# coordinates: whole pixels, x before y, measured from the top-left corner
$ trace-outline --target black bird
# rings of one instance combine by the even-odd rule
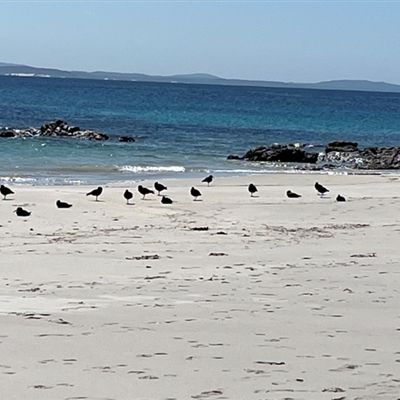
[[[209,187],[209,185],[213,180],[214,179],[213,175],[210,175],[208,176],[202,180],[202,182],[206,182],[208,185]]]
[[[7,195],[14,194],[14,192],[9,188],[3,185],[0,186],[0,192],[2,196],[3,194],[3,200],[5,200]]]
[[[197,189],[194,187],[192,187],[190,191],[190,194],[194,197],[194,201],[196,201],[199,196],[201,196],[201,192]]]
[[[248,187],[248,191],[250,192],[251,196],[252,198],[253,196],[253,194],[257,192],[258,192],[258,190],[256,186],[254,184],[250,183]]]
[[[62,208],[64,209],[72,207],[72,204],[71,204],[57,200],[56,204],[57,208]]]
[[[345,197],[344,197],[339,194],[338,195],[336,198],[336,201],[339,202],[346,202],[346,201]]]
[[[124,190],[126,191],[124,192],[123,197],[127,200],[127,204],[131,204],[129,202],[133,197],[133,193],[128,190]]]
[[[292,190],[288,190],[286,193],[287,197],[292,198],[298,198],[302,197],[301,195],[291,191]]]
[[[32,213],[26,210],[21,207],[19,207],[13,212],[15,212],[17,216],[22,217],[27,217]]]
[[[172,199],[166,196],[162,196],[161,201],[162,204],[171,204],[173,203]]]
[[[319,195],[320,193],[321,197],[327,192],[329,192],[329,190],[322,185],[317,182],[316,182],[314,186],[318,193]]]
[[[143,199],[142,197],[143,200],[147,194],[154,194],[154,191],[145,187],[144,187],[140,185],[139,184],[138,189],[139,193],[143,195]]]
[[[154,185],[155,190],[158,192],[158,196],[162,195],[161,194],[161,191],[166,190],[167,190],[167,187],[162,184],[158,182],[155,182]]]
[[[96,201],[98,201],[98,198],[101,194],[103,190],[103,188],[101,187],[97,187],[99,188],[95,189],[85,195],[87,196],[91,195],[96,197]]]

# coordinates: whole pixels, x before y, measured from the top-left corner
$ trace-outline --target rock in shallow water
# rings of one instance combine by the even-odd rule
[[[129,136],[122,136],[118,138],[119,142],[135,142],[135,139],[133,137]]]
[[[308,163],[315,164],[318,159],[318,153],[309,153],[303,150],[300,145],[292,145],[294,144],[284,145],[274,144],[267,147],[263,146],[247,151],[245,155],[242,157],[232,155],[228,156],[228,159],[242,159],[248,161],[279,162]]]
[[[5,130],[0,132],[0,137],[3,138],[8,138],[15,137],[16,135],[14,131],[10,130]]]
[[[358,142],[342,141],[329,142],[325,149],[325,153],[334,152],[351,152],[358,151]]]
[[[109,139],[109,136],[103,133],[98,132],[90,130],[82,130],[78,127],[73,126],[69,126],[65,121],[61,120],[57,120],[43,125],[38,129],[34,128],[22,129],[9,129],[0,133],[0,137],[6,138],[15,137],[31,137],[35,136],[42,137],[65,137],[104,141]]]
[[[305,146],[285,145],[280,145],[262,146],[249,150],[243,157],[231,155],[227,158],[231,160],[240,160],[260,162],[271,162],[296,163],[305,164],[298,169],[307,170],[321,170],[343,168],[370,170],[387,170],[400,169],[400,146],[396,147],[370,147],[359,150],[357,142],[336,141],[328,144],[325,149],[325,153],[308,153],[300,148]]]

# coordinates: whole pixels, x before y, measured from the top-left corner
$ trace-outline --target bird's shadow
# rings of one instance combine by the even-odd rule
[[[13,198],[4,198],[1,200],[6,201],[12,201],[15,199]]]

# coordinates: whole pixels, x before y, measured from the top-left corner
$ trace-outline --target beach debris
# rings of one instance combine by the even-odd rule
[[[36,385],[30,386],[34,389],[52,389],[52,387],[51,386],[47,386],[39,384],[40,385]]]
[[[341,388],[337,387],[333,387],[331,388],[323,389],[322,392],[337,393],[341,393],[345,392],[345,390]]]
[[[198,395],[195,395],[191,396],[191,398],[196,399],[201,399],[209,397],[218,395],[222,395],[224,393],[220,390],[213,390],[209,391],[206,391],[202,392]]]
[[[141,376],[137,379],[147,379],[152,380],[159,379],[159,377],[151,375],[147,375],[145,376]]]
[[[203,227],[195,227],[189,229],[192,231],[208,231],[209,229],[210,228],[205,226]]]
[[[285,365],[285,362],[281,361],[277,362],[279,361],[255,361],[256,364],[265,364],[273,366],[278,366]]]
[[[262,370],[248,369],[243,370],[247,373],[253,373],[257,375],[261,374],[265,374],[267,372],[264,370]]]
[[[161,257],[157,254],[152,254],[154,255],[145,255],[129,257],[125,257],[126,260],[156,260],[160,258]]]
[[[49,322],[51,322],[64,325],[71,325],[73,324],[69,322],[64,320],[65,319],[59,318],[55,320],[49,320]]]
[[[354,254],[350,255],[350,257],[362,258],[366,258],[370,257],[372,258],[377,257],[376,253],[374,252],[370,253],[366,253]]]
[[[356,224],[331,224],[324,226],[324,229],[355,229],[368,227],[371,225],[369,224],[362,224],[358,223]]]
[[[157,275],[153,276],[147,276],[143,279],[149,280],[160,279],[165,279],[165,276]]]
[[[34,288],[22,289],[18,289],[19,292],[36,292],[42,290],[38,287],[32,287]]]
[[[213,252],[209,253],[209,256],[227,256],[227,254],[222,252]]]

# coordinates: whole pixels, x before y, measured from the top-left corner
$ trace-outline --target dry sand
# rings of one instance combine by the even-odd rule
[[[134,205],[126,205],[122,195],[125,187],[105,187],[99,203],[84,194],[93,188],[79,187],[13,187],[15,193],[6,201],[0,201],[0,399],[149,399],[153,400],[220,399],[244,400],[285,399],[400,399],[400,181],[399,176],[351,176],[299,174],[269,175],[217,179],[209,186],[196,180],[163,181],[174,204],[164,206],[155,194],[143,200],[134,187]],[[320,198],[312,187],[316,179],[331,189],[328,196]],[[202,201],[194,202],[188,193],[192,184],[203,192]],[[12,212],[19,205],[33,212],[29,218],[19,218]],[[252,199],[246,189],[251,181],[259,187],[259,196]],[[60,210],[54,206],[57,199],[73,203],[72,209]],[[302,193],[301,199],[289,199],[284,196],[287,189]],[[347,203],[335,203],[337,193],[347,196]]]

